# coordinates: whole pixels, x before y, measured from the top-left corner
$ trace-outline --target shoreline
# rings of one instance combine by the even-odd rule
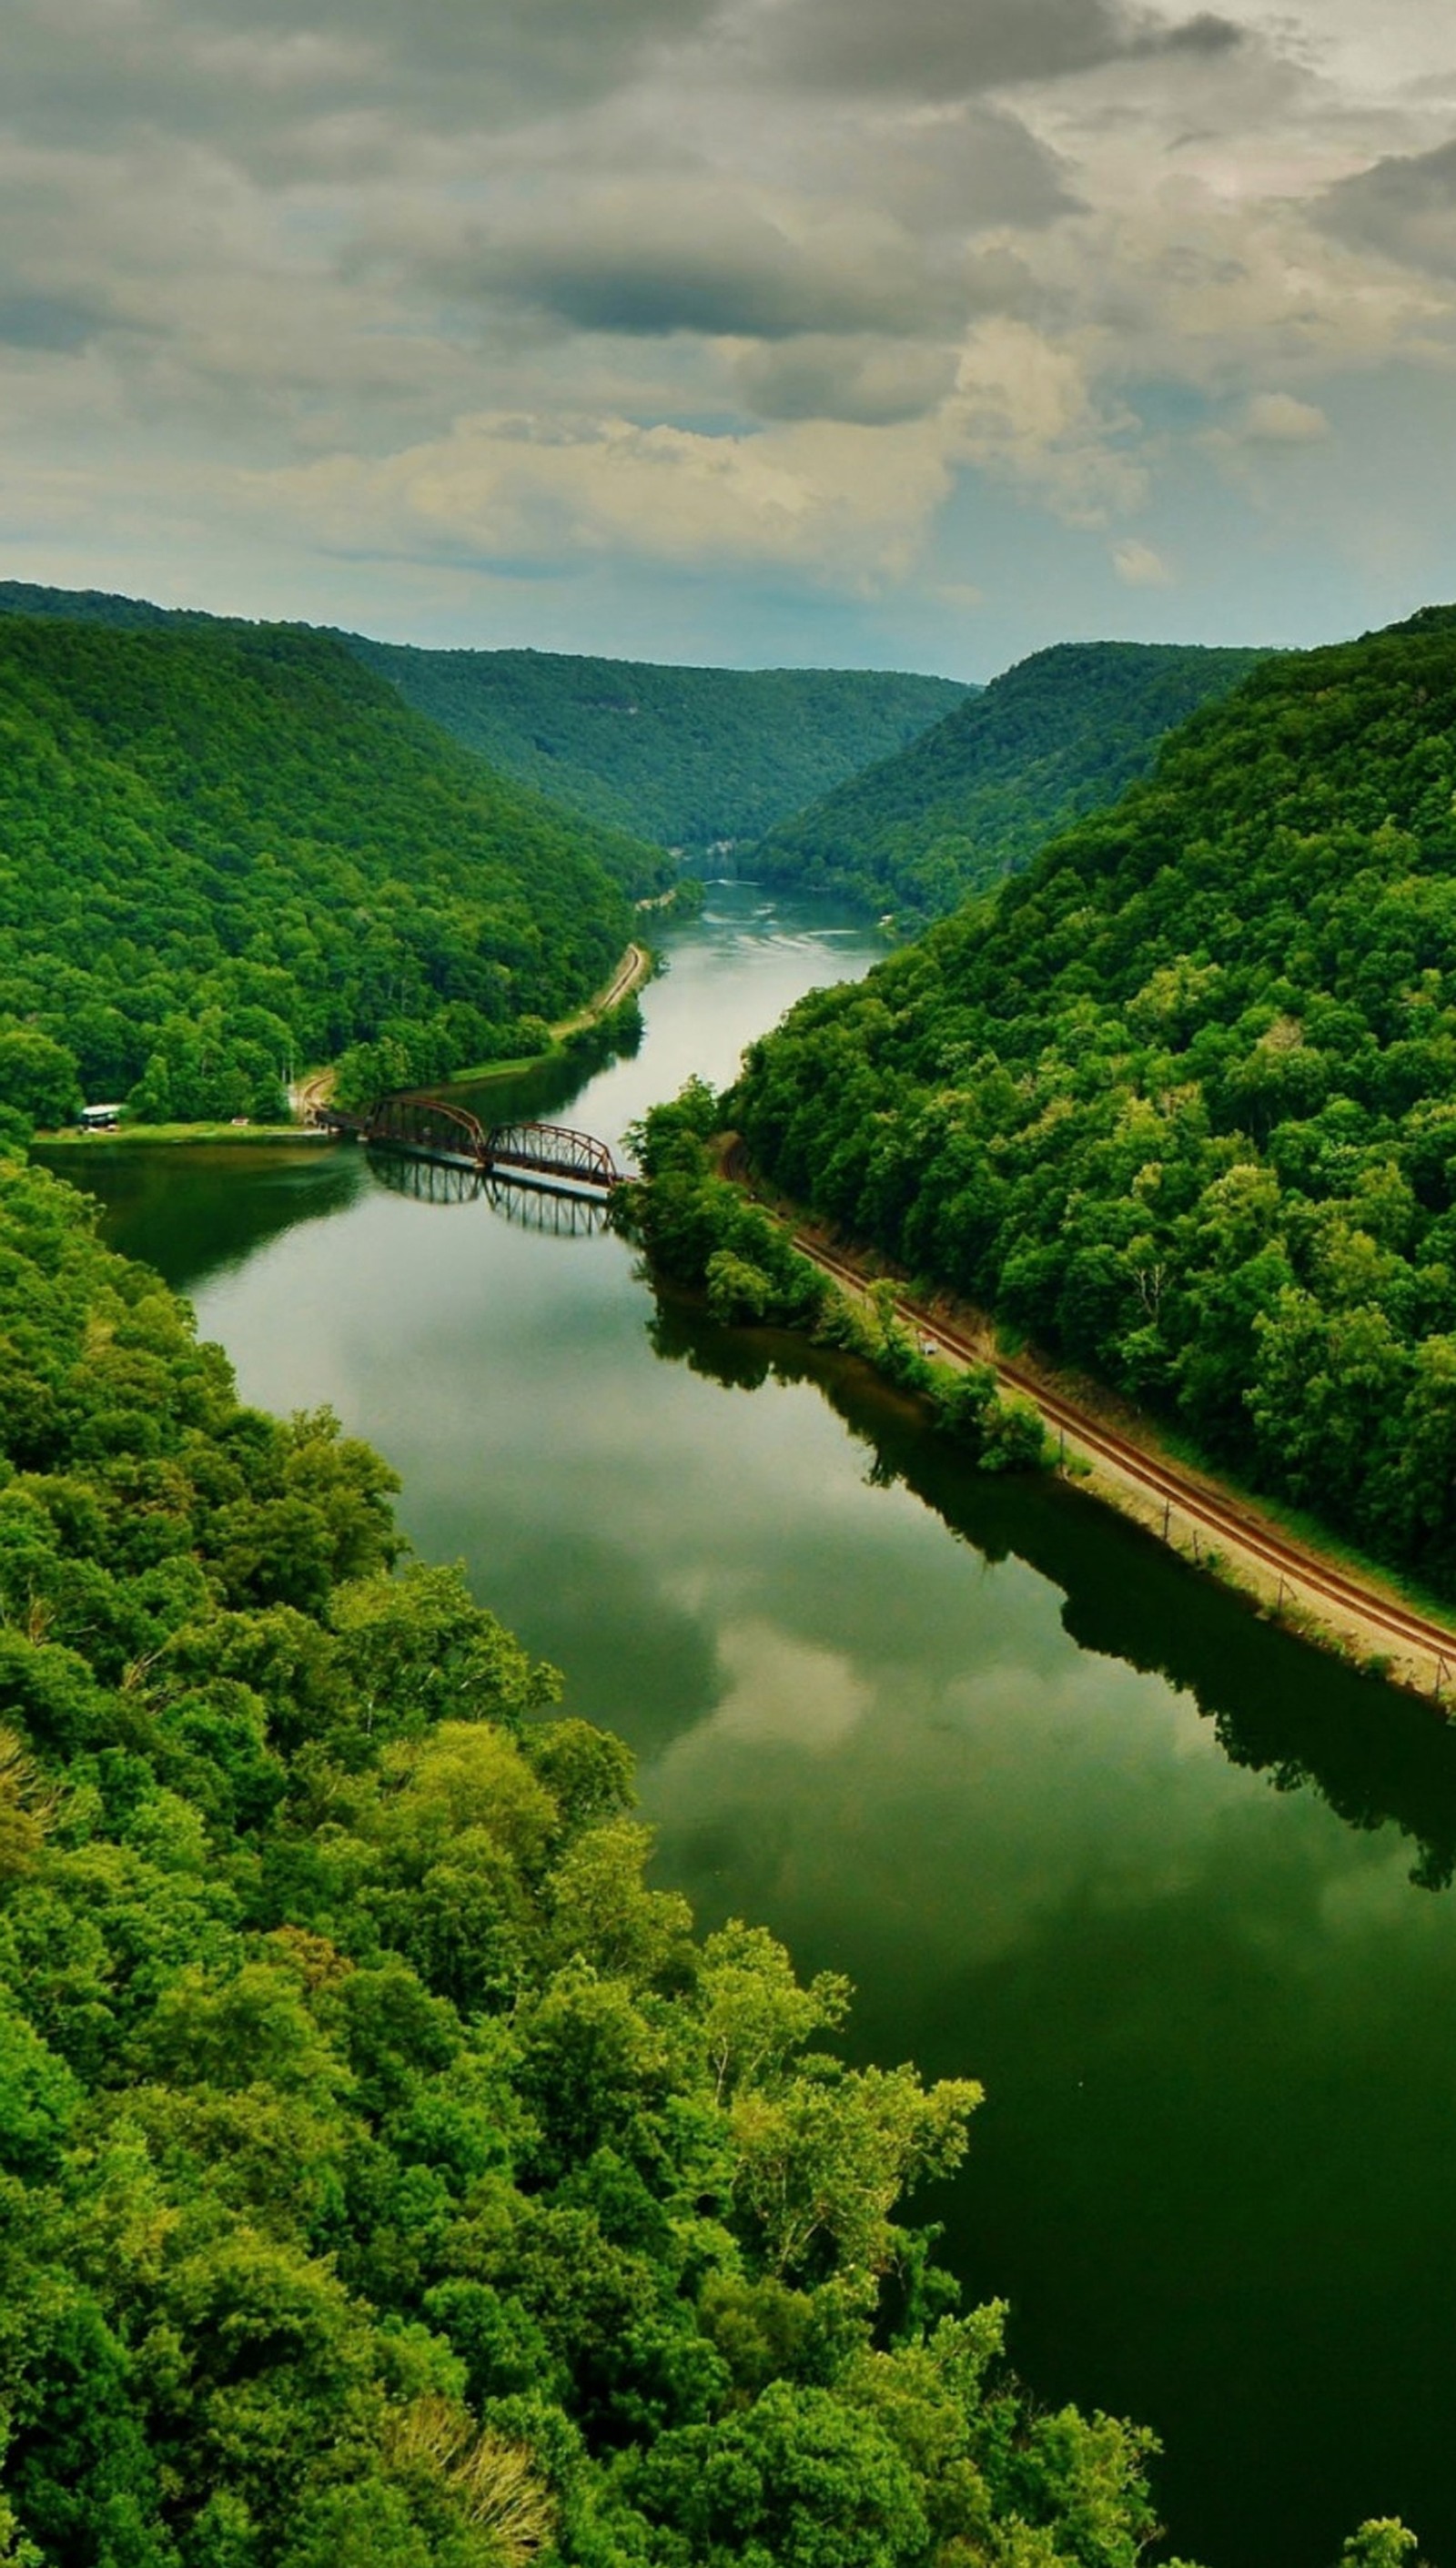
[[[652,974],[655,958],[650,948],[634,940],[627,948],[610,983],[588,1005],[552,1026],[555,1043],[552,1051],[450,1072],[449,1077],[435,1084],[441,1089],[476,1088],[516,1078],[551,1061],[566,1038],[595,1024],[636,992]]]
[[[315,1146],[333,1141],[337,1136],[321,1128],[296,1124],[249,1124],[241,1126],[205,1123],[152,1125],[120,1125],[99,1130],[66,1129],[36,1132],[33,1146],[46,1150],[131,1145],[153,1147],[214,1146],[278,1146],[305,1143]]]
[[[94,1131],[73,1127],[35,1133],[35,1144],[46,1149],[109,1146],[178,1147],[192,1145],[250,1146],[300,1144],[314,1146],[339,1140],[336,1133],[307,1124],[122,1124]],[[553,1050],[455,1072],[434,1084],[444,1091],[465,1086],[475,1088],[521,1076],[551,1061],[566,1038],[595,1024],[643,985],[653,971],[655,958],[651,948],[635,940],[626,949],[609,983],[583,1008],[552,1026]],[[309,1073],[298,1089],[323,1105],[332,1089],[331,1071]]]
[[[829,1236],[777,1192],[750,1181],[738,1144],[726,1152],[722,1171],[789,1232],[796,1248],[844,1290],[865,1297],[876,1280],[897,1286],[897,1309],[922,1341],[933,1342],[935,1358],[954,1366],[990,1364],[1004,1389],[1033,1406],[1058,1446],[1057,1468],[1079,1489],[1116,1510],[1283,1628],[1370,1675],[1426,1700],[1449,1720],[1456,1709],[1456,1631],[1402,1593],[1398,1578],[1344,1546],[1293,1531],[1278,1509],[1200,1464],[1186,1462],[1112,1393],[1068,1376],[1026,1349],[1013,1356],[1002,1350],[992,1316],[943,1292],[923,1301],[890,1262]]]

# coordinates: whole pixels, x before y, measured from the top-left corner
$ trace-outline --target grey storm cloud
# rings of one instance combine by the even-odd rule
[[[1130,52],[1219,56],[1231,52],[1245,42],[1246,31],[1232,21],[1212,12],[1202,12],[1169,28],[1145,32],[1131,41]]]
[[[957,361],[954,350],[874,339],[840,339],[808,335],[782,342],[760,344],[744,352],[734,372],[739,391],[748,408],[762,420],[832,420],[868,426],[888,426],[924,416],[946,397],[954,382]]]
[[[394,244],[386,233],[373,244],[373,255],[459,301],[512,302],[572,328],[625,335],[742,337],[772,342],[806,335],[834,345],[869,334],[897,340],[956,332],[974,310],[1022,308],[1027,279],[1021,263],[1004,253],[968,254],[968,236],[1007,225],[1033,230],[1078,207],[1057,160],[1016,119],[978,104],[920,131],[904,118],[870,136],[840,127],[794,135],[792,147],[773,156],[786,183],[752,185],[707,167],[562,179],[544,211],[529,198],[505,199],[496,218]],[[835,356],[825,379],[860,380],[864,368]],[[897,398],[877,391],[869,398],[876,415],[903,415]],[[825,361],[816,357],[801,373],[804,385],[820,379]],[[782,415],[807,415],[808,393],[794,397]]]
[[[1456,144],[1455,140],[1422,155],[1387,158],[1329,189],[1314,212],[1325,228],[1347,243],[1444,276],[1456,273]]]
[[[0,343],[11,348],[47,353],[74,354],[90,345],[109,324],[110,316],[93,303],[64,294],[25,290],[7,291],[0,286]]]
[[[608,97],[658,60],[686,61],[696,40],[718,31],[753,86],[943,99],[1076,71],[1150,51],[1212,53],[1239,42],[1239,30],[1210,12],[1167,27],[1109,0],[251,0],[243,11],[231,0],[8,0],[5,40],[5,120],[39,140],[80,143],[138,128],[220,143],[243,160],[277,168],[339,151],[338,130],[354,120],[374,138],[423,124],[440,133],[507,129],[524,117],[568,111]]]
[[[510,296],[581,329],[651,336],[680,332],[774,339],[805,332],[884,332],[903,336],[954,320],[958,304],[953,273],[940,271],[902,226],[856,213],[788,230],[751,202],[706,185],[688,186],[669,181],[579,197],[552,220],[522,233],[478,237],[448,262],[457,289]]]
[[[960,234],[997,224],[1035,229],[1081,206],[1062,163],[1016,116],[978,100],[928,119],[916,111],[896,117],[830,118],[797,129],[791,156],[796,181],[807,190],[875,206],[919,235]]]
[[[245,160],[285,160],[326,123],[349,118],[376,119],[391,129],[425,122],[438,131],[508,126],[523,115],[576,107],[610,93],[660,45],[688,39],[711,17],[718,0],[251,0],[243,12],[230,0],[143,0],[126,9],[109,0],[9,0],[5,38],[5,119],[35,140],[80,144],[135,128],[219,142]]]
[[[1208,11],[1169,27],[1117,6],[1115,0],[785,0],[766,25],[766,49],[784,73],[806,87],[929,99],[965,96],[1005,85],[1054,79],[1123,59],[1158,52],[1211,53],[1229,51],[1243,40],[1240,28]]]

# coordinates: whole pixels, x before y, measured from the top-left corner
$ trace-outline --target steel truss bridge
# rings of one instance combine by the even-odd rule
[[[380,1101],[359,1117],[328,1109],[320,1119],[327,1127],[355,1137],[367,1144],[467,1173],[478,1179],[567,1191],[603,1201],[625,1177],[606,1144],[593,1136],[565,1126],[542,1123],[512,1123],[487,1129],[468,1110],[443,1100],[421,1096],[392,1096]]]

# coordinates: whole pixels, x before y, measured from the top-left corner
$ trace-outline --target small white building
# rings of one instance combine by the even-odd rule
[[[119,1125],[123,1110],[121,1104],[97,1104],[83,1107],[80,1121],[82,1128],[89,1130],[99,1130],[115,1128]]]

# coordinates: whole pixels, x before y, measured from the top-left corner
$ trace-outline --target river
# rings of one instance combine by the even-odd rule
[[[114,1240],[189,1292],[252,1399],[280,1410],[329,1402],[404,1473],[403,1522],[423,1553],[464,1560],[478,1595],[567,1675],[570,1707],[620,1730],[635,1748],[662,1880],[688,1891],[705,1925],[738,1912],[774,1928],[804,1971],[841,1967],[857,1981],[856,2053],[986,2080],[966,2172],[927,2207],[970,2294],[1010,2298],[1014,2356],[1043,2398],[1137,2415],[1166,2438],[1156,2484],[1176,2549],[1215,2568],[1325,2568],[1362,2515],[1403,2512],[1434,2559],[1456,2568],[1456,1738],[1425,1709],[1301,1649],[1069,1487],[986,1479],[943,1450],[904,1407],[843,1362],[656,1304],[619,1240],[532,1230],[479,1200],[441,1205],[396,1191],[358,1149],[98,1152],[85,1164]],[[869,967],[863,932],[744,886],[725,886],[669,940],[670,970],[645,992],[646,1042],[571,1098],[560,1079],[512,1091],[509,1110],[557,1111],[608,1139],[696,1069],[716,1081],[806,987]]]

